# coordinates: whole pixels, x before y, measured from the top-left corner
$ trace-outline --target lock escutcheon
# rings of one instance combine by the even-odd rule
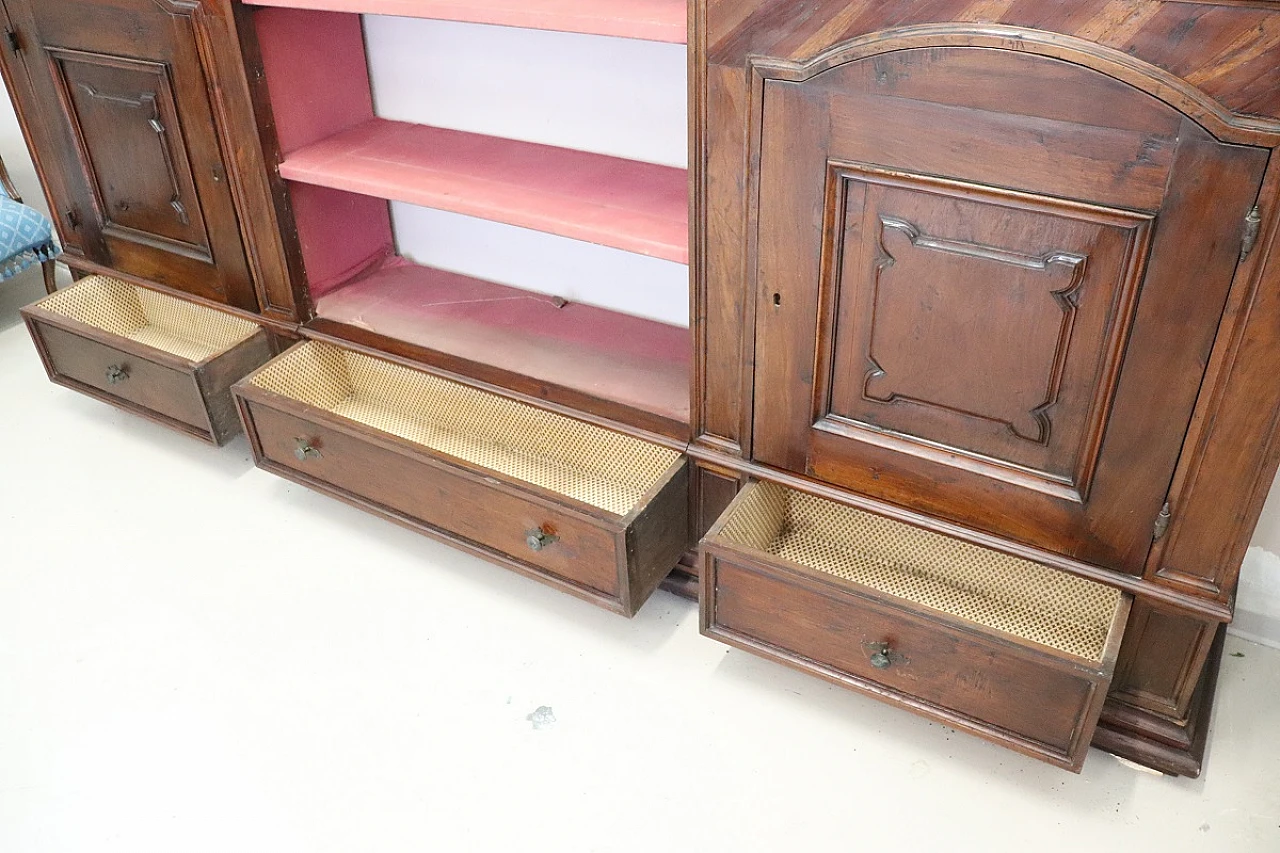
[[[903,656],[892,650],[890,643],[886,642],[878,642],[864,643],[863,645],[870,653],[870,662],[874,668],[883,670],[888,669],[894,665],[907,661]]]
[[[299,461],[304,462],[308,460],[321,458],[321,453],[317,448],[313,446],[310,439],[304,438],[295,438],[296,446],[294,454]]]

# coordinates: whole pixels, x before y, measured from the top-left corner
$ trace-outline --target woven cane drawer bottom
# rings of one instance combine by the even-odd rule
[[[240,429],[229,386],[270,359],[270,344],[265,333],[253,323],[104,276],[91,276],[23,310],[23,314],[52,381],[220,445]]]
[[[633,615],[675,564],[687,544],[687,470],[679,453],[415,370],[327,344],[302,343],[235,388],[259,466],[456,545],[626,615]],[[569,448],[556,440],[564,437],[577,443]]]
[[[1109,685],[1130,602],[1118,592],[1053,570],[771,484],[755,483],[745,489],[703,541],[703,633],[896,704],[1062,767],[1080,770]]]

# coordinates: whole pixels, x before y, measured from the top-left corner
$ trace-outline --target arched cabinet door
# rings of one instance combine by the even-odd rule
[[[19,104],[57,204],[55,212],[70,252],[109,267],[204,297],[252,310],[257,304],[211,104],[214,75],[206,68],[208,0],[5,0],[13,35],[9,41],[11,73],[25,74],[34,102]]]
[[[757,460],[1106,567],[1140,575],[1156,529],[1242,248],[1245,220],[1256,201],[1269,152],[1221,142],[1207,129],[1153,95],[1082,65],[1025,52],[983,47],[939,47],[900,50],[811,70],[798,66],[756,66],[751,189],[756,193],[747,257],[758,299],[753,455]]]

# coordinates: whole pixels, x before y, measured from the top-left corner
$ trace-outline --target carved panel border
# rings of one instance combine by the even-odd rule
[[[159,96],[134,98],[141,109],[149,102],[158,111],[167,103],[171,116],[167,126],[154,114],[147,117],[156,133],[174,190],[174,210],[186,226],[194,222],[203,236],[201,243],[187,242],[117,224],[112,220],[96,178],[87,181],[104,234],[181,255],[205,263],[214,263],[204,223],[203,214],[198,208],[198,194],[192,198],[194,209],[181,201],[180,170],[188,170],[185,151],[178,143],[183,137],[174,97],[174,88],[169,66],[165,63],[49,46],[47,50],[54,83],[65,114],[70,118],[81,166],[87,176],[95,176],[97,171],[92,159],[66,72],[67,63],[114,68],[155,77]],[[132,105],[128,98],[90,91],[90,95],[115,102]]]
[[[958,455],[993,479],[1079,504],[1086,503],[1098,464],[1124,354],[1136,315],[1139,295],[1154,232],[1154,215],[885,169],[863,163],[828,162],[826,213],[822,243],[823,266],[819,300],[813,410],[814,429],[890,449],[903,451],[945,465],[954,465]],[[835,362],[834,324],[839,303],[847,195],[851,181],[917,191],[924,190],[978,201],[1016,203],[1019,207],[1129,230],[1132,236],[1107,331],[1096,381],[1097,394],[1091,401],[1072,475],[1062,476],[840,416],[832,411]],[[1039,258],[995,249],[1003,262],[1036,268],[1061,264],[1076,271],[1069,284],[1052,295],[1064,311],[1053,366],[1046,391],[1046,402],[1030,414],[1045,432],[1035,438],[1049,439],[1046,414],[1060,386],[1086,260],[1074,252],[1052,251]],[[948,251],[970,253],[986,251],[987,247],[925,237]],[[867,353],[872,366],[865,379],[869,383],[876,369],[872,352]],[[900,231],[911,224],[894,222],[886,226]]]

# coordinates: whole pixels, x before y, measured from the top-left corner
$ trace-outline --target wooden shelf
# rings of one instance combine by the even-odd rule
[[[687,41],[687,0],[248,0],[249,5],[422,18],[578,33],[683,44]]]
[[[547,398],[657,432],[688,438],[691,341],[689,330],[574,302],[558,306],[557,299],[392,258],[374,271],[316,300],[317,317],[452,358],[437,365],[520,391],[543,391]],[[477,372],[466,365],[479,365],[489,369]],[[555,387],[571,393],[557,395]]]
[[[681,263],[688,263],[688,215],[687,172],[679,169],[536,144],[376,118],[290,153],[280,167],[281,176],[293,181],[445,210],[598,244]]]

